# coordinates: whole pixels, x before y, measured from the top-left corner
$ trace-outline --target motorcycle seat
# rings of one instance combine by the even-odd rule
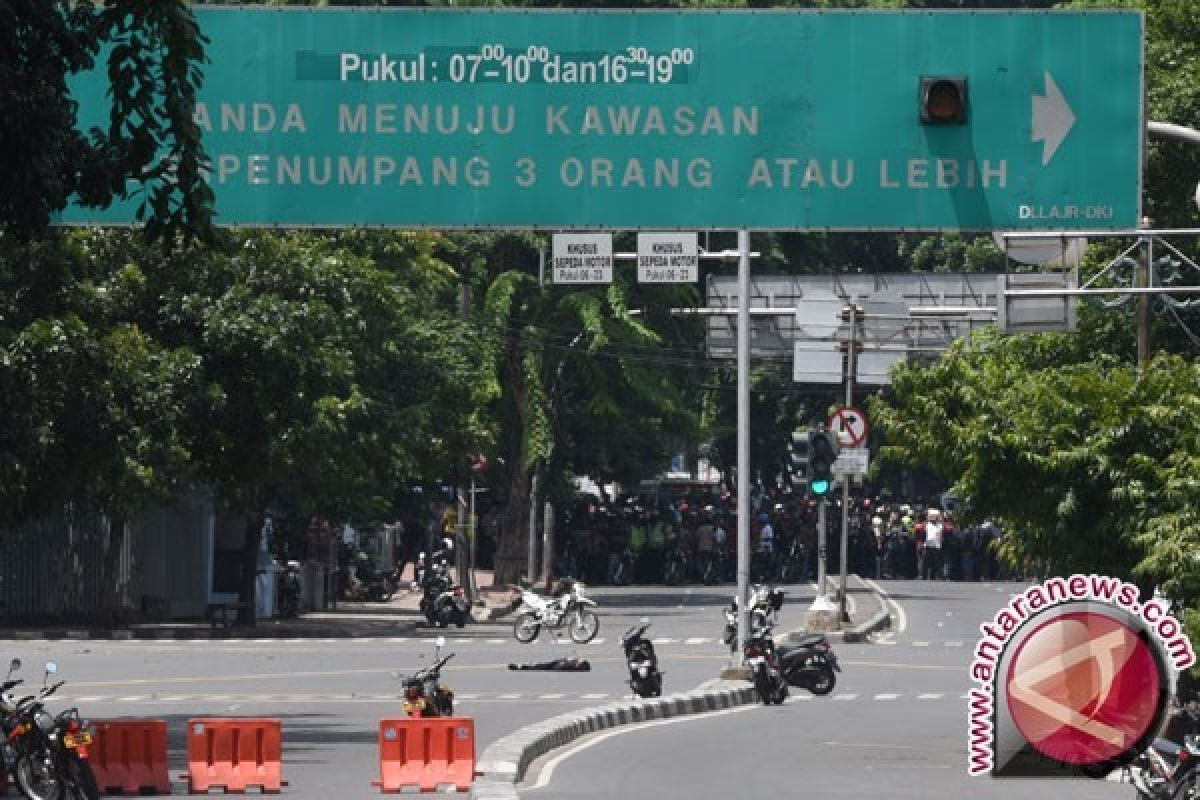
[[[790,640],[781,651],[792,651],[804,648],[812,647],[826,638],[823,634],[808,634],[794,640]]]
[[[1170,740],[1163,738],[1154,739],[1153,745],[1154,749],[1164,756],[1170,759],[1177,758],[1181,749],[1180,745]]]

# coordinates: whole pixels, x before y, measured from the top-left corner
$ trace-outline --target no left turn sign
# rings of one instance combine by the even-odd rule
[[[869,427],[865,413],[857,408],[849,407],[839,407],[831,416],[828,421],[828,428],[837,433],[845,433],[850,437],[850,447],[858,447],[865,444],[869,431]]]

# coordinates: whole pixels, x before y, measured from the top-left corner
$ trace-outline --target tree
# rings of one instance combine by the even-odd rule
[[[206,164],[198,131],[191,118],[196,92],[201,84],[202,38],[186,0],[115,0],[98,6],[66,0],[13,0],[0,6],[0,109],[0,170],[7,186],[0,200],[0,230],[26,239],[44,234],[54,213],[64,209],[73,196],[84,206],[103,207],[126,194],[130,185],[142,198],[139,212],[152,236],[174,231],[207,232],[213,197],[202,175]],[[94,68],[99,53],[105,51],[112,99],[107,129],[81,130],[76,104],[67,90],[71,77]]]

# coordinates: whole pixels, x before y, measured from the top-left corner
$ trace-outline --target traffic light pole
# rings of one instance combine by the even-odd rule
[[[840,581],[838,611],[839,628],[848,619],[847,610],[847,588],[850,491],[851,475],[842,474],[842,524],[840,548]],[[846,361],[845,392],[845,405],[848,409],[853,406],[853,392],[856,373],[857,327],[857,306],[851,302],[848,307],[850,336]]]

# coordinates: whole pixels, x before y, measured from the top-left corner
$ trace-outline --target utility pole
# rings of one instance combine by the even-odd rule
[[[840,550],[840,577],[838,627],[848,620],[847,611],[847,590],[850,487],[853,477],[849,474],[842,474],[842,518]],[[857,367],[857,342],[858,308],[852,301],[848,306],[848,318],[850,333],[846,362],[845,387],[845,407],[849,408],[853,406],[853,393]]]

